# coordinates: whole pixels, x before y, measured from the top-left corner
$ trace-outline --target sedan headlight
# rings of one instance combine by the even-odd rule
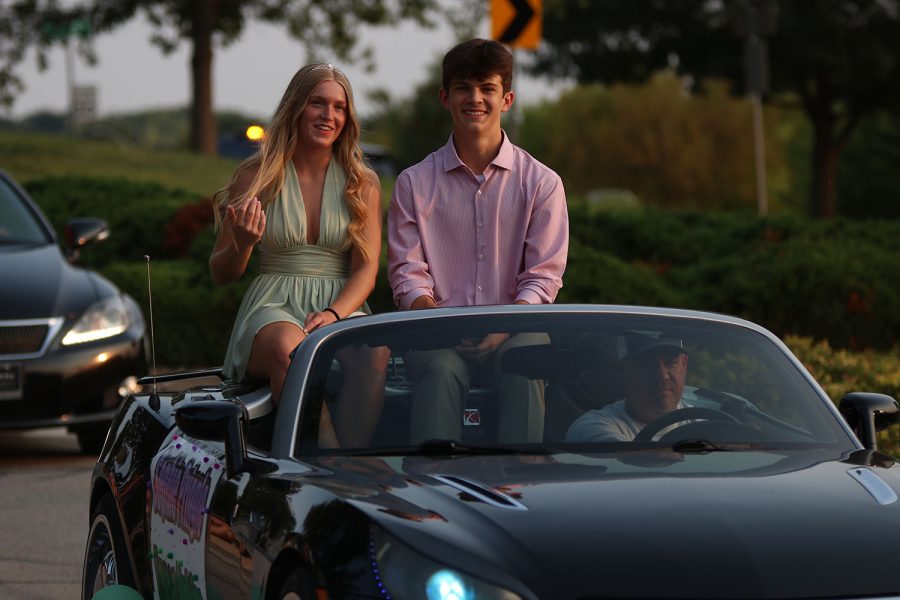
[[[403,544],[377,527],[373,527],[370,540],[371,563],[376,583],[384,598],[399,600],[424,598],[431,600],[522,600],[518,594],[429,559]]]
[[[68,346],[108,338],[122,333],[127,330],[129,323],[127,309],[119,296],[112,296],[93,303],[64,336],[61,344]]]

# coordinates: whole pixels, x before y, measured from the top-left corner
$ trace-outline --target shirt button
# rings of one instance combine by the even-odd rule
[[[484,255],[480,253],[478,256],[479,259],[483,259],[484,257]]]
[[[476,195],[481,195],[482,193],[481,189],[480,191],[479,189],[476,193]]]
[[[482,286],[478,285],[480,286],[477,286],[477,290],[480,291],[482,291],[483,287],[482,289]]]
[[[478,226],[479,228],[483,227],[483,223],[482,222],[478,222]]]

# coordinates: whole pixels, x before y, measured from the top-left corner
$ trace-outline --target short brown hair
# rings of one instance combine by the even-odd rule
[[[475,79],[481,81],[485,80],[494,75],[500,76],[504,93],[509,92],[511,88],[513,71],[513,57],[511,52],[502,44],[496,41],[477,38],[459,44],[446,53],[442,63],[442,85],[445,90],[449,90],[451,82],[458,79]]]

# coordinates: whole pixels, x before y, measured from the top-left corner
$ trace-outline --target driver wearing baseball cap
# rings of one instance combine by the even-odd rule
[[[607,405],[600,409],[588,411],[573,422],[566,434],[566,442],[603,442],[632,441],[645,426],[670,412],[687,406],[682,399],[689,360],[681,339],[633,332],[624,335],[619,339],[620,366],[625,398]]]

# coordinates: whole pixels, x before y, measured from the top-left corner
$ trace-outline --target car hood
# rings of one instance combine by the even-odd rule
[[[34,319],[65,315],[72,312],[80,312],[98,297],[87,271],[72,266],[64,259],[58,247],[54,245],[0,247],[0,320]]]
[[[850,471],[880,480],[883,492],[900,494],[900,468],[871,467],[807,453],[721,452],[711,454],[599,457],[577,455],[468,457],[445,460],[386,457],[374,471],[371,458],[353,458],[333,470],[336,491],[402,540],[427,556],[503,584],[497,573],[514,574],[519,583],[539,598],[792,598],[865,596],[898,593],[900,584],[890,563],[900,525],[900,502],[883,504]]]

